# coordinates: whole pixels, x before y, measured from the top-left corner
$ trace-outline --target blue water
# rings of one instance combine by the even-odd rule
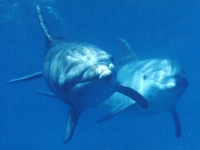
[[[187,74],[189,82],[189,86],[180,101],[178,102],[177,107],[180,116],[182,127],[182,135],[180,139],[176,139],[172,118],[168,113],[159,114],[155,116],[145,117],[134,117],[129,114],[121,113],[112,119],[102,123],[97,123],[93,115],[95,110],[87,110],[80,119],[73,138],[67,145],[63,143],[67,114],[69,107],[60,101],[39,95],[33,92],[34,89],[44,90],[48,90],[42,78],[28,82],[12,84],[3,84],[6,80],[25,75],[41,70],[41,66],[45,47],[45,39],[39,25],[36,10],[34,4],[38,1],[31,1],[21,0],[17,1],[11,0],[0,0],[0,43],[1,47],[0,54],[0,78],[1,82],[0,87],[1,98],[0,111],[0,150],[112,150],[199,150],[200,148],[200,98],[199,94],[200,88],[200,58],[200,2],[197,0],[162,0],[158,1],[154,0],[150,1],[146,0],[116,0],[118,1],[106,0],[97,1],[91,0],[42,0],[38,2],[49,25],[54,32],[65,37],[70,41],[75,41],[91,43],[100,47],[112,54],[116,59],[120,57],[118,53],[117,39],[121,37],[125,38],[131,45],[140,59],[163,57],[178,60],[182,65]]]

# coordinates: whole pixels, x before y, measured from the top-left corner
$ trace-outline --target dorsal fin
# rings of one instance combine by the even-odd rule
[[[53,46],[59,42],[64,41],[64,38],[63,37],[54,35],[50,30],[48,26],[45,21],[41,12],[40,6],[38,4],[36,7],[37,9],[38,17],[40,24],[41,27],[45,35],[47,42],[47,47],[49,48]]]
[[[121,38],[118,39],[118,43],[120,50],[120,66],[122,66],[128,63],[129,62],[137,61],[138,59],[136,55],[129,44],[125,39]]]

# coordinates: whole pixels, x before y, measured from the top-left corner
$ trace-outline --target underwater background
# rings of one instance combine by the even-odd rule
[[[0,107],[0,150],[112,150],[200,150],[200,144],[200,80],[200,0],[158,0],[115,0],[42,0],[38,1],[34,0],[30,1],[24,0],[0,0],[0,82],[1,80],[0,89],[1,98]],[[101,123],[96,123],[95,112],[94,108],[84,112],[80,119],[73,137],[69,143],[63,144],[67,115],[69,107],[61,101],[42,96],[33,92],[34,89],[49,91],[43,78],[26,82],[11,84],[4,84],[7,80],[40,71],[45,50],[45,39],[42,30],[40,29],[35,6],[36,3],[40,5],[45,19],[52,30],[56,34],[64,36],[67,40],[75,42],[84,42],[93,44],[105,50],[113,55],[116,60],[121,57],[118,54],[118,46],[117,39],[123,37],[128,41],[140,59],[152,58],[167,58],[179,61],[184,69],[188,77],[189,85],[183,96],[177,104],[177,109],[181,120],[182,130],[182,135],[180,139],[176,139],[173,121],[169,113],[164,113],[153,116],[133,116],[124,112],[105,122]]]

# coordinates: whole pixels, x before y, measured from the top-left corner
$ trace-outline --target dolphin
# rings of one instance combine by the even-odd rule
[[[66,132],[64,142],[67,143],[72,137],[75,127],[80,116],[84,110],[91,108],[95,106],[103,101],[116,92],[125,95],[131,99],[143,108],[147,108],[148,104],[144,97],[136,91],[128,87],[121,84],[117,81],[117,73],[113,61],[113,57],[109,54],[103,50],[93,45],[85,43],[70,43],[66,41],[63,37],[57,36],[52,33],[48,27],[41,13],[41,8],[37,4],[37,9],[39,21],[42,29],[45,35],[47,44],[47,48],[44,57],[42,71],[37,72],[20,78],[10,80],[6,83],[12,83],[17,82],[26,81],[39,78],[44,77],[45,81],[52,93],[45,92],[41,91],[36,91],[36,92],[44,95],[62,100],[65,103],[71,108],[68,115]]]
[[[146,109],[140,109],[136,103],[127,97],[124,96],[117,93],[113,94],[110,98],[102,103],[103,107],[107,106],[109,112],[102,117],[102,118],[97,121],[102,122],[112,117],[127,108],[129,109],[126,111],[132,114],[143,115],[152,115],[164,112],[170,112],[174,121],[176,133],[176,137],[179,138],[181,135],[181,126],[179,117],[175,107],[176,104],[183,94],[188,84],[187,78],[183,70],[178,62],[173,60],[161,58],[143,60],[139,60],[129,44],[125,40],[121,38],[119,40],[119,44],[121,52],[121,58],[118,74],[118,81],[122,84],[132,88],[141,94],[148,101],[149,107]]]

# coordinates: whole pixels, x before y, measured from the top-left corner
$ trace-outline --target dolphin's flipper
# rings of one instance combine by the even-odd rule
[[[116,86],[116,91],[119,93],[114,93],[110,98],[102,103],[102,105],[106,106],[110,106],[109,112],[98,120],[97,122],[102,122],[109,119],[113,117],[130,106],[136,103],[142,107],[144,108],[148,108],[148,103],[144,97],[136,91],[131,88],[124,86],[119,84],[119,85]],[[127,98],[128,97],[130,98]]]
[[[102,103],[110,103],[111,107],[112,106],[111,110],[108,111],[110,112],[106,114],[98,120],[96,121],[98,122],[102,122],[107,120],[113,117],[124,110],[130,106],[134,104],[134,101],[133,101],[129,99],[124,98],[124,99],[120,101],[116,99],[112,99],[112,98]],[[117,103],[118,104],[113,106],[112,103],[115,104]],[[115,93],[117,96],[121,96],[116,94],[118,94],[119,93]]]
[[[176,134],[177,139],[178,138],[180,138],[181,134],[181,125],[179,116],[175,108],[176,107],[172,108],[170,112],[171,112],[174,122]]]
[[[144,108],[148,108],[148,103],[146,99],[139,93],[133,89],[119,84],[116,86],[116,91],[122,94],[127,96],[133,100],[139,105]]]
[[[68,115],[67,122],[66,132],[64,140],[65,143],[69,142],[73,135],[74,131],[75,128],[80,115],[81,115],[81,112],[74,109],[73,109],[71,110],[70,110]]]
[[[6,83],[10,83],[21,82],[35,79],[39,78],[43,76],[42,72],[41,71],[39,72],[33,73],[33,74],[18,78],[14,79],[12,79],[6,82]]]
[[[59,99],[52,93],[38,90],[35,90],[33,91],[42,95],[47,96],[49,97]]]

